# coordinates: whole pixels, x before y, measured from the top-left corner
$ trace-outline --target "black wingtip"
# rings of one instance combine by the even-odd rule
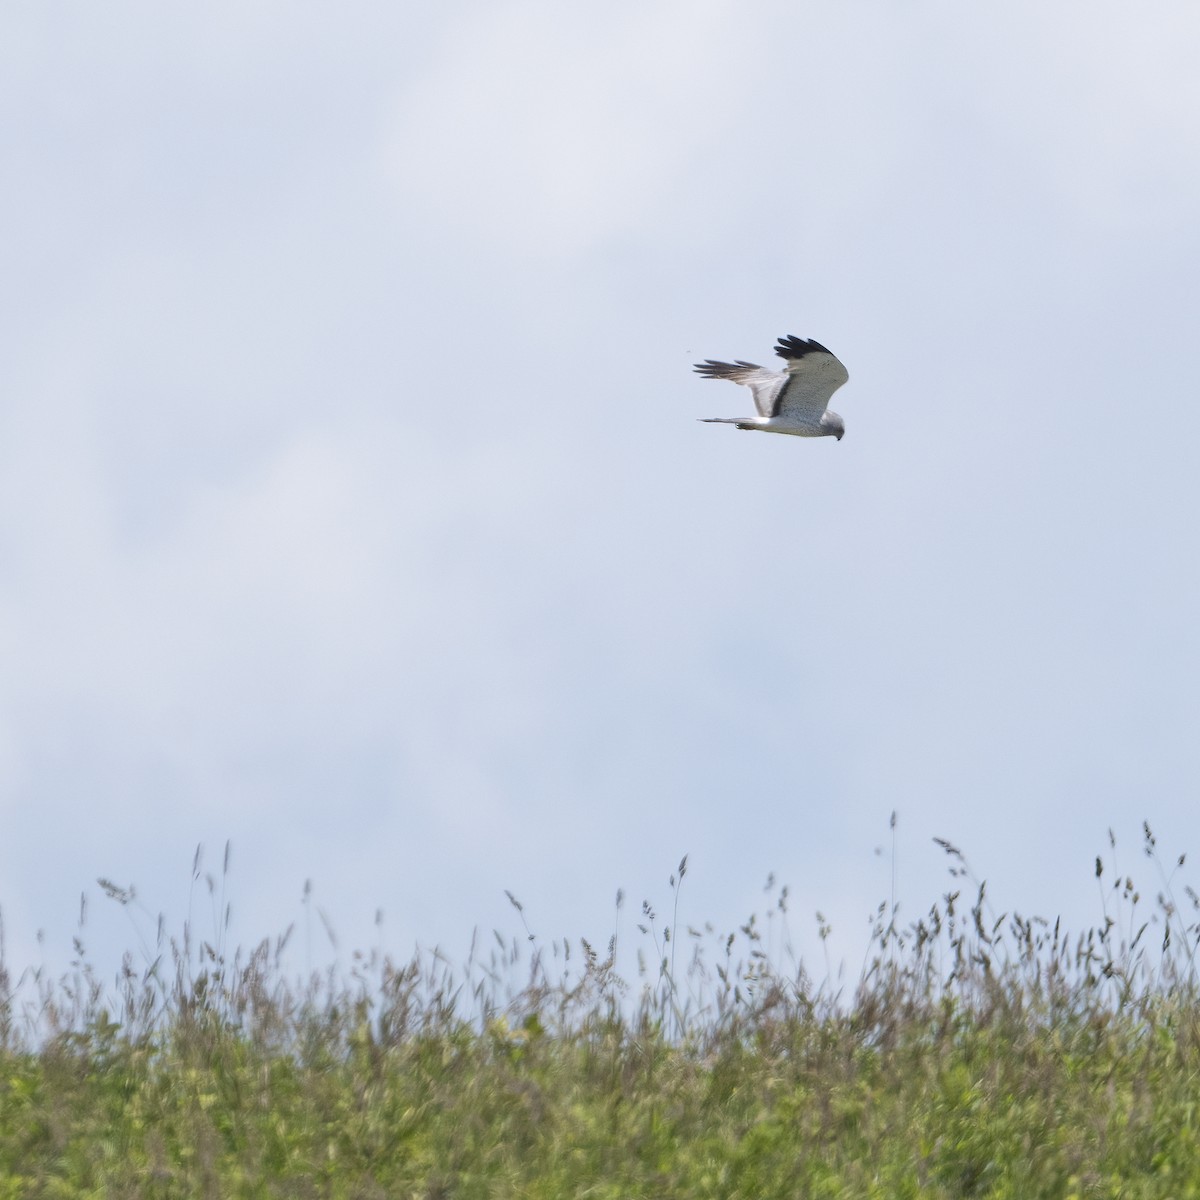
[[[694,364],[694,371],[706,378],[721,379],[732,379],[737,380],[739,375],[749,370],[761,370],[758,364],[738,360],[733,363],[722,362],[715,360],[706,360],[701,363]]]
[[[774,351],[777,355],[787,360],[798,360],[809,354],[816,353],[832,354],[826,347],[812,339],[805,340],[794,335],[779,338]]]

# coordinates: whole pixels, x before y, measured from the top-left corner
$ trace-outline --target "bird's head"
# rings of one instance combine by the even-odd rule
[[[843,420],[840,415],[834,412],[827,410],[821,417],[821,425],[840,442],[844,435],[845,429]]]

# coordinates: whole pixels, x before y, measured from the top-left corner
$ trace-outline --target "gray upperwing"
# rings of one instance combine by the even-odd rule
[[[788,336],[779,339],[775,352],[787,361],[786,385],[775,396],[775,409],[768,415],[789,417],[817,422],[825,411],[834,392],[849,379],[847,369],[826,347],[814,341]]]
[[[780,395],[790,378],[789,374],[770,370],[749,362],[739,361],[729,363],[708,360],[693,367],[702,377],[713,379],[727,379],[750,388],[760,417],[769,417],[773,415]]]

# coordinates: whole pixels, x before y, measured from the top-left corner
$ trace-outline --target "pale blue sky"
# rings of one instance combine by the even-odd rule
[[[0,17],[0,288],[4,333],[0,369],[0,891],[11,961],[65,958],[81,895],[101,875],[137,885],[148,909],[182,919],[196,843],[215,865],[232,838],[235,932],[250,942],[297,919],[305,878],[348,946],[374,944],[377,907],[389,948],[465,944],[473,926],[514,928],[503,888],[520,895],[537,933],[605,940],[620,886],[630,933],[642,898],[667,906],[666,875],[690,852],[683,917],[731,928],[758,904],[768,871],[790,884],[794,925],[810,945],[820,907],[850,960],[889,881],[879,848],[898,809],[901,902],[916,917],[948,884],[935,834],[961,844],[1003,908],[1099,919],[1090,866],[1113,825],[1132,869],[1145,817],[1170,855],[1199,845],[1200,573],[1196,560],[1200,234],[1200,14],[1178,4],[618,2],[589,10],[545,1],[345,6],[238,1],[187,11],[150,4],[9,6]],[[745,411],[749,394],[690,373],[700,357],[765,360],[781,333],[818,338],[847,363],[843,442],[752,437],[695,421]],[[118,912],[93,905],[88,941],[100,957],[130,942]]]

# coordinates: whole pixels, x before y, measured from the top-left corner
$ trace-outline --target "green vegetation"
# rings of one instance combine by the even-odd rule
[[[788,950],[786,892],[771,892],[770,937],[756,918],[731,935],[661,926],[647,904],[641,919],[646,956],[634,985],[617,976],[614,944],[604,956],[591,948],[500,938],[455,970],[436,952],[398,965],[376,955],[357,956],[349,976],[287,982],[283,940],[229,957],[210,944],[160,943],[160,956],[140,975],[127,966],[114,990],[102,987],[86,963],[56,982],[12,982],[0,963],[0,1196],[238,1196],[611,1198],[652,1197],[1200,1197],[1200,1042],[1194,958],[1200,897],[1184,888],[1190,918],[1174,900],[1175,872],[1163,870],[1149,827],[1144,847],[1159,875],[1159,900],[1146,917],[1134,882],[1096,859],[1104,923],[1074,939],[1049,922],[990,911],[986,891],[951,845],[952,889],[921,919],[900,928],[893,908],[880,906],[869,962],[851,995],[813,981]],[[671,881],[676,911],[687,859]]]

